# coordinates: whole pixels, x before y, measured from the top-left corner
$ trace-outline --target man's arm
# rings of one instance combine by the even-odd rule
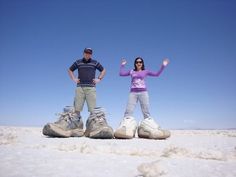
[[[97,79],[93,79],[93,83],[96,84],[100,82],[103,78],[104,77],[106,72],[105,68],[104,67],[103,69],[100,73]]]
[[[98,77],[99,80],[100,78],[100,80],[105,76],[106,72],[105,67],[100,73]]]
[[[79,83],[81,81],[75,77],[74,72],[69,69],[68,68],[68,73],[70,77],[75,83]]]

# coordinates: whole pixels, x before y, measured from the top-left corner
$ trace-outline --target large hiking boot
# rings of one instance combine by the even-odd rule
[[[155,139],[164,139],[169,138],[171,134],[170,131],[161,129],[159,125],[155,122],[153,118],[145,118],[140,124],[138,128],[138,135],[140,138]]]
[[[102,139],[111,139],[114,137],[113,133],[113,129],[109,126],[108,125],[105,116],[104,109],[100,107],[98,107],[94,109],[94,110],[90,115],[86,123],[86,128],[85,135],[86,137]]]
[[[77,115],[74,111],[73,107],[69,107],[69,106],[64,108],[64,112],[59,114],[60,115],[59,120],[53,123],[49,123],[44,126],[43,130],[43,134],[47,136],[54,137],[80,137],[84,135],[83,126],[83,124],[81,116]]]
[[[115,138],[126,139],[130,139],[134,137],[135,137],[136,130],[137,128],[137,124],[134,118],[135,117],[129,116],[125,116],[127,117],[124,117],[120,124],[120,125],[117,130],[116,130],[114,134]]]

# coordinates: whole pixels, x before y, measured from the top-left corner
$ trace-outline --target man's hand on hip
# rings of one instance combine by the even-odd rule
[[[80,79],[75,78],[72,80],[76,83],[80,83]]]
[[[93,79],[93,83],[96,84],[100,82],[102,80],[97,78],[95,79]]]

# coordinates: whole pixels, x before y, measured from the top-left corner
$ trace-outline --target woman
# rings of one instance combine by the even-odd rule
[[[170,133],[169,131],[160,129],[159,125],[157,124],[151,116],[149,110],[149,97],[147,89],[145,82],[145,77],[150,76],[158,77],[169,63],[169,61],[167,58],[163,60],[163,63],[161,67],[158,72],[153,72],[145,69],[144,61],[141,57],[137,57],[134,62],[134,69],[129,71],[125,70],[126,60],[124,59],[122,60],[120,70],[120,76],[131,76],[131,87],[128,102],[124,116],[124,117],[114,135],[117,138],[125,138],[129,139],[134,137],[137,129],[137,124],[133,116],[133,112],[137,103],[140,102],[141,107],[144,119],[143,120],[138,127],[138,135],[140,138],[159,139],[165,139],[169,137]]]

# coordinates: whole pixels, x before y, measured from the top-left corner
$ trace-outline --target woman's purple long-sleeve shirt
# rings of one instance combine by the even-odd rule
[[[131,76],[131,92],[136,92],[147,91],[147,88],[145,82],[145,78],[148,76],[152,76],[157,77],[161,74],[165,67],[163,64],[159,70],[160,71],[155,72],[147,70],[138,71],[130,70],[125,70],[125,66],[123,65],[121,65],[120,68],[120,76]]]

